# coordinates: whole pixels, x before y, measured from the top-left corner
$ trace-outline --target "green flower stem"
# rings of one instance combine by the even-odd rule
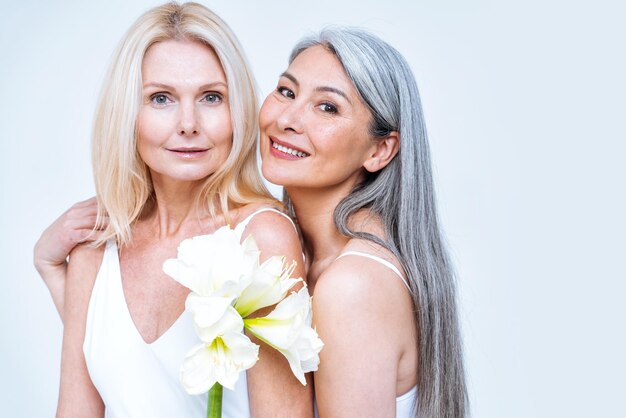
[[[208,392],[208,397],[207,418],[221,418],[222,412],[222,400],[223,388],[221,384],[216,382]]]

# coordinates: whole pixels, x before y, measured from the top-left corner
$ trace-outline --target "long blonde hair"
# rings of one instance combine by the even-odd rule
[[[220,18],[206,7],[192,2],[181,4],[172,2],[151,9],[137,19],[120,42],[115,52],[103,85],[95,116],[92,137],[92,159],[97,196],[99,205],[97,227],[103,226],[103,216],[109,216],[109,222],[96,246],[113,237],[123,246],[131,241],[131,225],[141,214],[153,194],[153,188],[149,170],[138,154],[136,147],[138,113],[142,95],[142,61],[147,50],[154,43],[167,40],[180,40],[199,41],[211,47],[219,58],[227,79],[233,136],[230,154],[224,164],[204,181],[198,204],[205,204],[211,216],[221,212],[229,223],[228,210],[248,203],[274,201],[261,179],[256,158],[256,148],[258,133],[258,104],[255,83],[241,46],[229,26]]]

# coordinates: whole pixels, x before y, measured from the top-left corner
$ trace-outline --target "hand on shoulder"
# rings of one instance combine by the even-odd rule
[[[95,197],[75,204],[54,221],[41,235],[34,247],[33,254],[34,265],[50,292],[54,303],[59,313],[63,319],[64,301],[67,267],[67,257],[74,247],[80,243],[92,241],[100,237],[102,231],[93,231],[96,222],[97,212],[97,201]]]
[[[76,245],[83,242],[91,242],[99,237],[99,231],[93,231],[96,222],[97,212],[97,201],[95,197],[76,203],[55,220],[41,235],[34,248],[34,264],[38,271],[42,274],[49,268],[65,264],[67,256]]]

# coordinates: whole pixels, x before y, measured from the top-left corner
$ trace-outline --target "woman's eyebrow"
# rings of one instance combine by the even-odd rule
[[[148,82],[142,86],[144,88],[153,87],[166,89],[167,90],[176,90],[176,88],[170,85],[164,83],[154,82]],[[199,87],[199,90],[204,90],[219,87],[227,88],[227,84],[220,81],[209,83],[203,85]]]
[[[328,86],[319,86],[314,89],[315,91],[320,92],[328,92],[336,94],[342,97],[351,104],[353,103],[348,97],[346,93],[339,89],[334,87]],[[286,71],[281,74],[281,77],[285,77],[291,81],[297,86],[301,86],[295,76],[290,73]]]
[[[280,77],[284,77],[288,79],[293,82],[296,86],[299,86],[299,83],[297,79],[290,73],[286,71],[280,75]]]
[[[343,91],[337,88],[328,86],[321,86],[315,88],[315,91],[324,92],[328,92],[336,94],[342,97],[351,104],[352,104],[351,100],[348,97]]]

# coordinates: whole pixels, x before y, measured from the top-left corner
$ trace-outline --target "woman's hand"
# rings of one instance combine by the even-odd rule
[[[67,258],[72,249],[80,243],[93,241],[99,237],[102,232],[93,230],[96,222],[97,210],[97,199],[93,197],[87,200],[76,203],[58,218],[44,231],[34,247],[34,265],[50,292],[56,307],[63,320],[64,295],[67,267]]]

